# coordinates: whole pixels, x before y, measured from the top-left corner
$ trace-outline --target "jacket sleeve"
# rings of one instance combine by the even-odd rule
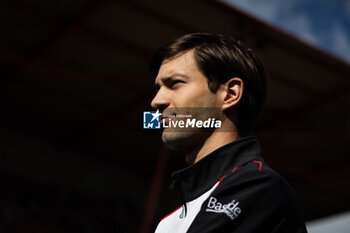
[[[306,232],[305,224],[301,213],[295,192],[284,179],[272,171],[265,169],[258,169],[255,164],[250,163],[224,178],[217,188],[213,192],[203,204],[200,211],[189,228],[188,233],[207,233],[211,232],[230,233],[253,233],[257,232],[268,233],[302,233]]]

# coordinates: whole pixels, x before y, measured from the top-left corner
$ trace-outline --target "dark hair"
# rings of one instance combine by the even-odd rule
[[[187,34],[161,47],[152,58],[150,64],[151,72],[154,78],[157,76],[160,66],[164,60],[171,59],[188,51],[193,50],[195,59],[199,69],[206,77],[209,89],[214,93],[218,90],[219,86],[234,77],[240,77],[244,84],[244,89],[242,97],[240,101],[237,119],[237,128],[240,135],[245,136],[252,130],[254,122],[264,105],[266,93],[266,75],[262,62],[252,50],[244,46],[241,42],[229,37],[218,34],[206,33],[194,33]]]

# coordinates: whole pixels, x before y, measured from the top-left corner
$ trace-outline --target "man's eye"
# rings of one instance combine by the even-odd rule
[[[184,83],[183,81],[179,80],[175,80],[171,82],[171,88],[176,88],[180,85]]]

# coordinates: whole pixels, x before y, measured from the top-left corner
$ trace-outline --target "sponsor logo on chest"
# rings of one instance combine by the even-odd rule
[[[229,203],[225,204],[220,203],[215,197],[210,197],[207,207],[206,212],[223,213],[225,214],[233,220],[238,217],[241,212],[241,210],[238,205],[239,205],[239,202],[235,200],[233,200]]]

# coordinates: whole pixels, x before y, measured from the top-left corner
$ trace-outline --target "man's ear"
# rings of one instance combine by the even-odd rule
[[[233,77],[235,78],[232,78],[225,83],[223,87],[224,96],[222,108],[225,110],[232,108],[233,106],[237,106],[243,94],[243,91],[244,87],[242,79],[238,77]]]

